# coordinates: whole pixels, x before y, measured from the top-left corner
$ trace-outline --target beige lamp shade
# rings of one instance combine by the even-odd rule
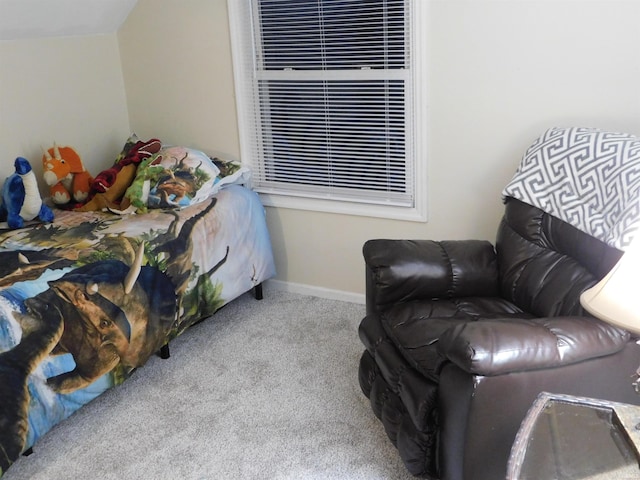
[[[582,306],[593,315],[607,322],[625,329],[640,336],[640,236],[636,236],[632,244],[611,271],[598,283],[583,293],[580,299]]]

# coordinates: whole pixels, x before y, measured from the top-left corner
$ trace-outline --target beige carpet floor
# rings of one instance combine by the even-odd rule
[[[258,301],[247,293],[204,322],[194,326],[171,344],[171,359],[153,358],[122,385],[110,390],[57,426],[37,443],[31,456],[21,458],[5,474],[2,480],[137,479],[391,479],[406,480],[411,479],[357,384],[358,360],[363,349],[356,331],[365,310],[363,305],[269,290],[267,285],[264,300]]]

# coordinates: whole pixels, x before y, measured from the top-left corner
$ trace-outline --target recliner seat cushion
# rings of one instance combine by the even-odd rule
[[[380,324],[384,332],[376,331],[380,339],[386,336],[410,365],[421,373],[435,382],[438,382],[439,371],[445,360],[439,353],[437,344],[441,335],[449,329],[457,325],[482,319],[513,317],[530,319],[531,315],[526,314],[509,302],[499,298],[472,297],[474,298],[464,298],[421,300],[395,304],[379,313],[375,321]],[[376,330],[367,326],[373,319],[364,319],[361,331]],[[363,332],[365,345],[376,343],[377,339],[367,339],[367,334]]]

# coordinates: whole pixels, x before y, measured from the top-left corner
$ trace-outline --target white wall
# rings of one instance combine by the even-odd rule
[[[442,0],[429,2],[428,48],[429,76],[425,84],[428,100],[428,153],[429,221],[424,224],[273,208],[266,210],[277,262],[279,281],[352,293],[356,299],[364,290],[361,245],[372,237],[465,238],[493,239],[502,210],[500,191],[512,176],[524,150],[546,128],[557,125],[582,125],[640,133],[640,54],[640,1],[515,0]],[[226,0],[140,0],[119,35],[132,126],[136,130],[168,137],[172,142],[191,143],[209,151],[238,159],[239,151],[233,95]]]
[[[17,156],[27,157],[40,180],[42,173],[41,159],[42,155],[41,146],[50,147],[54,142],[75,147],[83,159],[86,168],[94,175],[111,165],[129,133],[129,122],[117,38],[115,34],[94,36],[49,38],[8,41],[0,41],[0,166],[0,182],[13,171],[13,162]],[[41,180],[41,190],[45,186]]]

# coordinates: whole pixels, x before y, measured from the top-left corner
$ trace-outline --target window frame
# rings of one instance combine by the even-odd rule
[[[427,194],[426,113],[427,109],[426,94],[427,73],[425,60],[427,49],[426,36],[427,14],[427,2],[419,0],[408,0],[412,5],[413,12],[410,29],[412,33],[410,43],[412,57],[413,104],[409,106],[413,120],[413,132],[407,136],[409,152],[413,152],[413,184],[414,199],[412,206],[405,206],[363,203],[345,200],[310,198],[288,194],[259,192],[264,206],[333,213],[421,222],[427,222]],[[256,169],[251,155],[244,153],[253,151],[251,115],[246,113],[258,100],[249,95],[256,94],[247,83],[247,72],[254,72],[250,60],[252,56],[245,53],[249,47],[253,51],[253,44],[250,29],[246,28],[247,18],[251,13],[251,0],[227,0],[234,71],[234,79],[241,157],[251,169]]]

